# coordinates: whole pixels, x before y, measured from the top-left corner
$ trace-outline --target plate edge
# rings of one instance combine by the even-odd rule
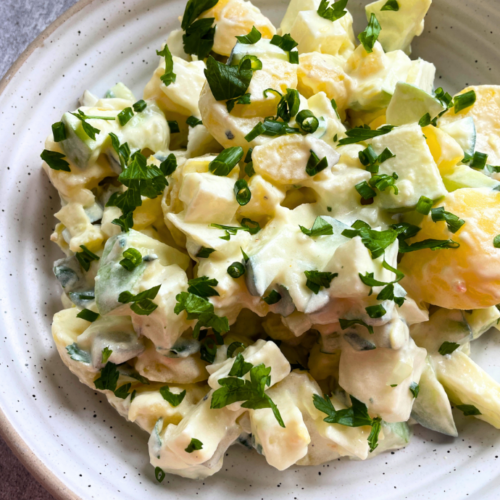
[[[15,455],[19,460],[42,486],[53,496],[58,500],[84,500],[68,488],[45,464],[33,451],[21,437],[7,418],[0,407],[0,435]],[[9,69],[0,81],[0,94],[4,93],[15,74],[19,71],[36,49],[40,47],[47,38],[71,18],[95,0],[79,0],[76,4],[67,10],[52,23],[32,42],[28,46]]]

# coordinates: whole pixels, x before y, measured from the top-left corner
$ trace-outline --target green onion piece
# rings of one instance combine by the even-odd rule
[[[239,342],[233,342],[228,346],[227,353],[227,357],[230,358],[234,357],[235,352],[239,349],[245,349],[245,345],[243,343]]]
[[[289,52],[289,61],[291,64],[295,64],[298,65],[300,61],[299,60],[299,52],[295,50]]]
[[[250,70],[254,71],[262,70],[263,65],[259,58],[258,57],[253,55],[246,55],[240,60],[239,65],[239,69],[242,70],[247,70],[252,69]]]
[[[147,104],[146,101],[142,100],[138,100],[133,106],[134,111],[138,113],[142,112],[143,111],[147,108]]]
[[[79,314],[78,312],[77,317],[81,319],[85,320],[89,322],[93,322],[97,320],[99,318],[99,314],[92,311],[88,309],[83,309]]]
[[[474,105],[476,101],[476,94],[474,90],[472,90],[462,94],[455,96],[454,101],[454,110],[455,114],[459,113],[462,110]]]
[[[427,197],[423,196],[421,196],[418,202],[415,210],[419,213],[423,214],[424,215],[428,215],[430,212],[434,201]]]
[[[262,37],[262,35],[259,30],[254,27],[256,26],[253,26],[251,32],[246,35],[240,36],[236,36],[236,37],[240,43],[245,44],[254,44],[258,42]]]
[[[156,467],[155,470],[155,477],[158,482],[158,483],[162,483],[166,476],[166,474],[160,467]]]
[[[123,259],[118,263],[123,267],[129,271],[133,270],[137,267],[143,262],[141,253],[134,248],[129,248],[123,252]]]
[[[386,310],[383,306],[379,304],[379,305],[370,306],[365,308],[366,311],[370,318],[375,319],[381,318],[385,315],[387,311]]]
[[[318,294],[322,287],[326,288],[330,288],[331,281],[338,276],[338,273],[321,272],[314,270],[312,271],[303,271],[307,279],[306,283],[306,287],[310,289],[314,294]]]
[[[244,275],[245,273],[245,268],[242,264],[238,262],[234,262],[227,268],[227,272],[232,278],[236,279]]]
[[[58,143],[63,141],[67,139],[67,134],[65,124],[62,122],[57,122],[52,125],[52,130],[54,138],[54,142]]]
[[[176,170],[178,165],[176,156],[172,153],[160,164],[160,169],[162,173],[166,176],[172,175],[175,171]]]
[[[476,169],[480,169],[480,170],[484,169],[487,163],[488,155],[480,152],[475,152],[469,164],[470,167]]]
[[[310,110],[303,110],[297,114],[296,120],[303,132],[308,133],[315,133],[319,126],[319,120],[315,116]]]
[[[237,201],[240,206],[244,206],[248,204],[252,197],[250,189],[246,180],[240,179],[235,183],[234,190],[235,196]]]
[[[465,224],[464,220],[453,214],[444,210],[444,207],[439,207],[431,210],[432,214],[431,215],[433,221],[435,222],[442,221],[446,222],[448,228],[450,232],[455,233]]]
[[[178,133],[180,133],[180,129],[177,121],[173,120],[171,121],[169,120],[167,121],[170,131],[171,134]]]
[[[210,162],[209,167],[209,171],[215,175],[220,176],[225,176],[229,175],[235,166],[240,162],[244,155],[244,150],[240,147],[232,147],[226,149],[219,154],[214,160]]]
[[[465,416],[475,416],[482,415],[482,414],[478,408],[473,405],[463,404],[465,405],[455,405],[457,409],[459,409],[464,415]]]
[[[210,248],[202,247],[201,248],[196,255],[197,258],[208,258],[215,250]]]
[[[439,348],[438,352],[442,355],[448,355],[453,353],[454,351],[460,347],[460,344],[452,342],[445,341]]]
[[[381,8],[381,11],[399,11],[399,5],[397,1],[398,0],[388,0],[385,5]]]
[[[376,196],[376,192],[369,186],[367,181],[363,181],[354,186],[356,187],[355,188],[360,195],[364,200],[368,200],[372,199]]]
[[[119,113],[117,117],[119,122],[122,127],[126,125],[133,117],[134,116],[134,112],[132,108],[128,107]]]
[[[189,126],[194,128],[195,127],[199,125],[202,125],[203,123],[201,120],[194,116],[190,116],[186,121],[186,122]]]
[[[279,302],[282,298],[282,297],[277,291],[273,290],[272,290],[268,296],[263,298],[264,301],[269,305],[273,305]]]
[[[44,150],[40,156],[43,161],[46,162],[49,167],[54,170],[60,171],[71,172],[69,164],[65,159],[65,155],[61,153],[47,150]]]
[[[500,235],[498,235],[494,238],[493,243],[493,244],[495,248],[500,248]]]
[[[306,173],[311,177],[317,174],[322,171],[328,167],[328,161],[325,156],[321,161],[314,151],[310,150],[310,156],[308,162],[306,166]]]

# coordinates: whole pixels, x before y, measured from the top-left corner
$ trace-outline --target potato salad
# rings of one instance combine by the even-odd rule
[[[408,445],[414,424],[456,438],[455,412],[500,428],[500,385],[470,358],[470,344],[500,322],[500,127],[500,86],[472,86],[455,95],[434,86],[436,69],[432,62],[410,57],[412,40],[421,34],[431,0],[379,0],[366,6],[367,28],[355,37],[347,0],[292,0],[279,28],[247,0],[188,0],[180,25],[157,50],[158,64],[141,98],[120,82],[102,97],[85,90],[77,110],[65,112],[46,140],[42,166],[62,199],[52,239],[65,254],[52,267],[62,289],[63,309],[54,316],[52,333],[62,361],[87,387],[102,392],[120,415],[147,431],[150,460],[160,483],[168,473],[201,480],[221,470],[227,448],[236,443],[257,451],[275,469],[321,464],[343,457],[362,461]]]

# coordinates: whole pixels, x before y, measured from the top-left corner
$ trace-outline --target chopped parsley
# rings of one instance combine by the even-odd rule
[[[83,269],[88,272],[92,261],[97,261],[101,258],[89,250],[86,246],[82,245],[79,247],[83,250],[75,254],[75,256]]]
[[[311,271],[303,271],[307,279],[306,283],[306,287],[310,289],[314,294],[318,294],[321,288],[330,288],[331,283],[334,278],[338,277],[338,273],[322,272],[316,270]]]
[[[367,28],[363,32],[358,35],[358,38],[362,44],[364,48],[367,53],[372,53],[375,43],[379,36],[381,29],[380,23],[378,21],[375,15],[372,12]]]
[[[400,240],[399,253],[408,253],[425,249],[430,249],[434,251],[442,249],[456,249],[460,247],[460,244],[451,239],[445,240],[428,239],[408,245],[404,240]]]
[[[236,235],[238,231],[244,231],[248,232],[253,235],[257,234],[261,229],[260,224],[247,218],[243,218],[241,222],[241,226],[229,226],[217,224],[214,223],[209,226],[219,229],[224,230],[226,234],[219,238],[224,240],[229,241],[232,236]]]
[[[167,120],[167,121],[170,131],[171,134],[180,133],[180,129],[177,121],[175,120]]]
[[[314,176],[328,167],[328,161],[326,156],[320,160],[316,153],[312,150],[310,150],[310,156],[307,163],[306,168],[306,172],[310,177]]]
[[[237,402],[243,402],[242,407],[249,409],[256,409],[271,408],[276,419],[281,427],[286,428],[278,408],[272,400],[265,392],[265,388],[270,386],[271,382],[271,367],[267,367],[263,364],[254,366],[250,363],[246,363],[242,355],[238,354],[228,377],[219,379],[218,382],[221,387],[212,393],[211,406],[212,409],[220,409]],[[239,378],[250,372],[250,380]]]
[[[196,438],[192,438],[190,443],[185,450],[188,453],[192,453],[195,451],[203,449],[203,443],[197,439]]]
[[[94,322],[99,318],[99,314],[92,311],[88,309],[84,309],[77,314],[77,318],[79,318],[89,322]]]
[[[235,66],[229,66],[217,61],[210,55],[207,61],[207,67],[205,70],[205,75],[215,100],[220,101],[234,99],[243,96],[247,91],[253,76],[253,70],[245,65]]]
[[[455,405],[457,409],[459,409],[464,415],[465,416],[475,416],[482,415],[482,414],[478,408],[473,405],[463,404],[465,405]]]
[[[161,162],[160,167],[161,172],[166,176],[169,176],[173,174],[177,168],[178,165],[176,156],[172,153],[165,159],[165,160]]]
[[[417,398],[420,390],[420,386],[416,382],[412,382],[410,385],[409,389],[412,394],[415,397],[413,398]]]
[[[442,356],[451,354],[457,349],[460,347],[460,344],[453,342],[444,341],[441,345],[438,350],[439,354],[444,355]]]
[[[212,277],[212,279],[206,276],[202,276],[188,281],[188,292],[203,298],[206,298],[214,296],[219,296],[219,293],[213,287],[218,286],[218,281]]]
[[[311,229],[308,229],[303,226],[299,225],[301,232],[308,236],[313,237],[329,235],[333,235],[333,229],[332,225],[325,221],[322,217],[318,216],[315,221]]]
[[[57,122],[52,125],[52,129],[54,140],[55,143],[61,142],[67,139],[67,133],[65,125],[63,122]]]
[[[190,116],[186,121],[187,125],[193,128],[199,125],[203,125],[203,121],[198,118],[194,116]]]
[[[197,258],[208,258],[215,250],[211,248],[203,247],[201,247],[201,248],[196,255]]]
[[[279,302],[282,298],[281,294],[279,294],[276,290],[272,290],[267,297],[263,297],[264,302],[265,302],[269,305],[273,305]]]
[[[399,11],[399,5],[397,0],[388,0],[385,5],[381,8],[381,11]]]
[[[183,36],[184,53],[191,55],[196,55],[199,60],[203,60],[209,55],[213,48],[216,30],[216,27],[214,26],[215,18],[207,18],[203,19],[200,19],[194,22],[188,27],[187,27]]]
[[[382,318],[387,312],[385,308],[381,305],[380,304],[378,305],[370,306],[365,308],[365,309],[367,313],[370,318],[375,319]]]
[[[236,37],[241,44],[254,44],[258,42],[262,37],[262,35],[258,29],[254,26],[253,26],[251,32],[246,35],[240,36],[236,36]]]
[[[131,308],[132,311],[139,315],[149,315],[157,309],[158,305],[153,302],[157,295],[162,285],[159,285],[135,295],[128,291],[120,293],[118,300],[120,303],[125,304],[132,303]]]
[[[251,142],[255,139],[261,135],[272,137],[276,137],[291,134],[300,134],[300,128],[291,127],[286,123],[267,118],[262,122],[258,123],[245,137],[246,142]]]
[[[104,365],[107,363],[113,351],[108,347],[105,347],[102,352],[102,355],[101,360]]]
[[[373,327],[365,323],[364,321],[356,319],[353,320],[339,319],[339,322],[342,330],[345,330],[352,327],[352,326],[357,325],[363,326],[368,329],[369,333],[372,334],[374,333]]]
[[[361,238],[363,244],[371,252],[372,259],[376,259],[385,253],[385,249],[391,245],[398,238],[398,232],[391,228],[384,231],[373,230],[368,224],[363,221],[358,220],[352,225],[352,229],[347,229],[342,232],[342,235],[351,238],[358,236]]]
[[[277,46],[289,54],[289,62],[293,64],[299,64],[298,52],[294,50],[299,44],[292,38],[290,34],[286,34],[282,36],[275,34],[271,40],[270,44]]]
[[[326,394],[323,398],[316,394],[313,397],[314,406],[320,411],[327,415],[324,421],[331,424],[337,424],[349,427],[354,427],[371,426],[372,430],[368,438],[370,452],[372,452],[378,447],[378,438],[381,428],[381,418],[379,417],[372,419],[369,415],[366,405],[352,396],[350,396],[352,404],[351,408],[336,411],[330,399]]]
[[[380,164],[396,156],[387,148],[379,155],[376,154],[371,145],[370,145],[364,150],[359,152],[358,155],[360,161],[367,171],[371,172],[373,174],[377,174],[379,171]]]
[[[177,394],[171,392],[168,386],[162,386],[159,391],[164,400],[168,402],[172,407],[176,407],[180,405],[184,399],[186,395],[186,389]]]
[[[117,116],[119,122],[122,127],[126,125],[133,117],[134,116],[134,112],[132,108],[130,107],[126,107],[128,108],[123,109]]]
[[[46,162],[49,167],[54,170],[59,171],[71,172],[69,164],[65,159],[65,155],[61,153],[48,150],[44,150],[40,156],[43,161]]]
[[[239,97],[226,101],[226,106],[228,113],[231,113],[234,108],[236,104],[244,105],[248,105],[251,104],[251,93],[247,93]]]
[[[322,0],[317,12],[319,16],[325,19],[329,20],[333,22],[341,18],[347,14],[346,5],[347,7],[348,0],[340,0],[333,2],[331,6],[329,0]]]

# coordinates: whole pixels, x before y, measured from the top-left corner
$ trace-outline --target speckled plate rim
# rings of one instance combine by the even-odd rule
[[[0,435],[15,455],[42,486],[53,496],[58,500],[84,500],[66,486],[45,464],[32,450],[28,445],[15,430],[0,407]],[[37,48],[41,47],[46,39],[62,26],[70,19],[84,8],[92,3],[95,0],[79,0],[76,4],[67,10],[43,31],[25,50],[11,67],[0,81],[0,95],[3,94],[14,75],[20,70]]]

